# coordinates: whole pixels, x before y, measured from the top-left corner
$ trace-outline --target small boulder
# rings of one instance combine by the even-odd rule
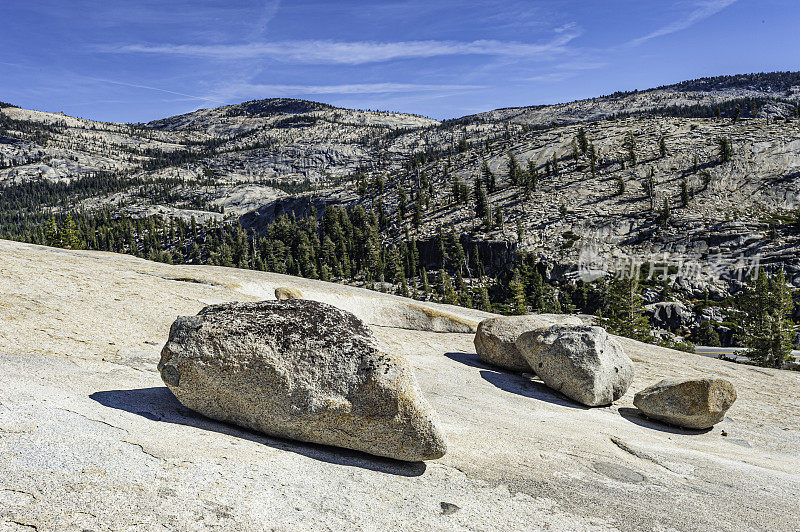
[[[578,402],[590,406],[607,405],[620,398],[627,390],[633,378],[633,363],[624,352],[620,344],[601,327],[591,326],[571,326],[557,325],[526,332],[517,339],[516,345],[536,373],[548,387],[558,391]]]
[[[301,291],[295,288],[285,287],[277,287],[274,292],[276,300],[282,300],[303,299],[303,295]]]
[[[434,412],[421,394],[411,368],[405,359],[383,351],[366,325],[353,315],[330,305],[310,300],[289,300],[215,305],[204,308],[197,316],[178,318],[173,324],[158,367],[163,380],[183,405],[208,417],[238,425],[273,436],[348,448],[400,460],[415,461],[439,458],[446,453],[446,439]]]
[[[637,393],[634,398],[634,405],[647,417],[673,425],[700,430],[709,428],[723,419],[726,412],[736,399],[737,395],[734,386],[728,380],[716,378],[678,380],[670,379],[661,381]]]
[[[506,316],[491,318],[482,321],[478,326],[474,342],[477,354],[485,363],[516,372],[529,372],[533,370],[515,344],[516,340],[522,333],[550,325],[561,324],[582,325],[582,320],[576,316],[549,314],[531,314],[519,316]]]

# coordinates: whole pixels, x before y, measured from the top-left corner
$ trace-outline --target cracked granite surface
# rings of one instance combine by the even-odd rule
[[[737,365],[622,340],[635,365],[636,377],[626,395],[611,408],[588,409],[550,391],[538,380],[497,370],[479,362],[469,333],[440,333],[372,324],[376,335],[389,351],[408,357],[425,396],[440,416],[450,444],[447,456],[427,463],[403,463],[339,449],[270,438],[203,418],[182,407],[163,385],[154,367],[174,317],[194,314],[207,303],[264,298],[275,285],[288,286],[289,277],[221,268],[180,268],[112,254],[64,251],[0,240],[0,530],[203,530],[373,530],[398,528],[442,530],[731,530],[754,529],[793,530],[798,516],[800,435],[800,374]],[[707,432],[682,431],[642,419],[631,406],[634,393],[663,377],[719,375],[733,381],[740,396],[723,422]],[[308,297],[324,296],[345,306],[369,300],[372,308],[403,306],[398,299],[297,278],[294,285]],[[199,278],[210,283],[177,282],[169,278]]]

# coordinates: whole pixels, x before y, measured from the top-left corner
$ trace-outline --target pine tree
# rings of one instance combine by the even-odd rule
[[[486,230],[490,230],[494,227],[493,214],[493,210],[490,204],[487,207],[486,215],[484,219],[484,225]]]
[[[476,179],[474,185],[475,189],[474,193],[475,199],[475,214],[476,218],[481,218],[485,217],[487,208],[487,198],[482,186],[480,179]]]
[[[68,214],[62,228],[61,241],[64,246],[70,249],[79,249],[83,248],[82,241],[76,225],[70,213]]]
[[[451,268],[459,274],[457,275],[462,275],[462,269],[465,265],[466,257],[464,250],[459,238],[452,226],[447,235],[445,244],[446,248],[446,253],[451,261]]]
[[[220,247],[219,255],[217,259],[217,265],[229,267],[233,267],[233,262],[232,251],[229,245],[223,243]]]
[[[623,143],[623,146],[627,153],[628,157],[631,167],[635,167],[637,163],[636,146],[636,139],[634,133],[630,130],[625,136]]]
[[[462,190],[461,183],[457,177],[453,179],[451,190],[451,194],[453,203],[457,204],[461,202],[461,194]]]
[[[446,304],[457,305],[459,300],[458,294],[453,285],[451,278],[444,270],[440,270],[439,274],[440,280],[440,293],[442,302]]]
[[[621,196],[625,193],[626,189],[626,187],[624,179],[620,176],[616,176],[615,178],[617,186],[616,194],[617,196]]]
[[[410,297],[410,294],[408,285],[407,280],[405,276],[401,277],[400,295],[407,298]]]
[[[589,154],[590,170],[592,176],[594,179],[597,175],[597,155],[595,147],[593,143],[591,143],[588,149]]]
[[[405,279],[405,273],[401,261],[398,250],[396,246],[390,246],[387,259],[385,277],[389,279],[389,281],[400,285],[401,279]]]
[[[749,280],[743,291],[737,298],[737,307],[740,312],[739,323],[741,330],[740,339],[748,349],[747,354],[751,361],[763,366],[780,368],[790,356],[794,337],[794,325],[788,317],[794,306],[789,288],[782,270],[773,276],[769,276],[760,268]]]
[[[400,186],[398,192],[398,211],[401,222],[405,219],[407,206],[407,195],[404,187]]]
[[[553,152],[552,159],[552,166],[551,164],[553,176],[558,176],[560,171],[559,168],[559,162],[556,154],[554,153]]]
[[[649,322],[644,313],[644,308],[640,291],[638,280],[632,278],[612,279],[608,285],[605,307],[602,312],[605,317],[605,326],[610,332],[645,342],[651,342],[650,327]]]
[[[412,224],[414,229],[418,230],[421,224],[422,210],[421,200],[420,200],[419,195],[414,202],[414,205],[412,215]]]
[[[479,309],[486,312],[492,312],[492,306],[487,288],[485,286],[481,286],[478,290],[478,300],[479,298],[478,307]]]
[[[663,227],[669,223],[671,215],[669,200],[666,196],[664,198],[662,210],[659,216],[659,220]]]
[[[666,142],[665,136],[661,136],[659,140],[659,154],[661,158],[662,158],[666,157],[668,152]]]
[[[372,238],[368,238],[366,242],[366,252],[365,257],[366,261],[364,274],[367,281],[373,281],[379,278],[383,270],[380,257],[380,249],[377,242]]]
[[[577,135],[577,142],[581,152],[585,156],[587,153],[589,148],[589,144],[586,133],[585,129],[583,127],[579,127]]]
[[[426,300],[430,299],[431,290],[426,270],[422,267],[421,273],[423,289],[423,292]]]
[[[493,193],[496,189],[496,179],[494,174],[491,170],[487,162],[484,160],[482,165],[482,169],[481,171],[485,186],[489,194]]]
[[[682,207],[687,208],[690,200],[689,190],[687,181],[684,179],[681,183],[681,190],[680,194],[681,196],[681,201]]]
[[[645,192],[650,201],[650,209],[651,211],[655,210],[655,187],[656,189],[654,169],[651,167],[648,172],[647,177],[643,180],[642,185]]]
[[[721,163],[726,163],[730,161],[732,157],[732,148],[730,139],[723,137],[717,137],[716,141],[717,143],[719,154],[719,159]]]
[[[545,294],[544,283],[541,275],[536,267],[534,267],[527,280],[527,298],[530,302],[533,309],[541,311],[545,308]]]
[[[507,162],[508,177],[511,185],[515,186],[519,184],[521,170],[516,158],[510,151],[507,156],[508,157]]]
[[[374,183],[374,187],[378,195],[382,195],[384,191],[385,184],[385,180],[383,176],[379,175],[378,174],[375,178]]]
[[[527,313],[527,305],[525,293],[525,288],[521,280],[520,272],[516,269],[509,283],[508,288],[509,293],[508,304],[513,314],[522,315]]]
[[[531,157],[527,162],[527,181],[530,187],[534,191],[538,191],[539,185],[539,175],[538,170],[535,163]]]
[[[710,347],[719,347],[722,345],[718,334],[709,320],[703,320],[698,327],[693,339],[695,344]]]
[[[60,247],[61,245],[60,233],[58,225],[54,217],[52,214],[46,226],[45,235],[45,239],[47,246]]]

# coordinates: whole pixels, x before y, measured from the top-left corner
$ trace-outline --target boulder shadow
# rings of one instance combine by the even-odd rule
[[[704,434],[710,432],[714,428],[702,429],[689,429],[671,425],[646,417],[642,412],[635,408],[627,407],[622,407],[617,410],[621,417],[633,423],[643,427],[672,434],[689,435],[695,435]]]
[[[566,407],[585,410],[590,408],[579,404],[566,397],[542,383],[531,379],[525,375],[504,371],[483,362],[478,355],[473,353],[452,352],[445,353],[445,357],[468,366],[480,369],[480,375],[484,380],[505,391]]]
[[[495,370],[484,370],[479,373],[483,379],[497,387],[505,391],[547,402],[560,406],[582,410],[587,410],[590,408],[575,402],[565,396],[550,388],[543,383],[533,380],[525,376],[517,374],[500,372]]]
[[[358,451],[319,444],[309,443],[272,437],[230,424],[208,418],[189,409],[180,403],[167,387],[154,387],[137,389],[98,391],[88,397],[104,406],[133,413],[154,422],[163,422],[184,425],[248,440],[278,449],[296,453],[317,460],[338,465],[361,468],[399,476],[412,477],[421,476],[426,470],[426,462],[408,462],[375,456]]]
[[[455,352],[445,353],[444,356],[452,360],[471,367],[490,370],[497,370],[494,367],[483,362],[477,354],[473,353]]]

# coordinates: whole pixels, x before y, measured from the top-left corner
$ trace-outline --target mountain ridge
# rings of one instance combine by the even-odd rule
[[[322,220],[325,207],[362,208],[366,212],[373,249],[380,249],[379,264],[389,267],[393,247],[415,244],[429,273],[440,281],[442,270],[460,279],[462,266],[441,252],[442,235],[452,233],[467,257],[468,287],[485,284],[472,274],[491,272],[490,297],[501,304],[509,298],[509,281],[527,257],[537,263],[543,279],[560,290],[569,287],[584,252],[592,252],[611,262],[622,256],[659,257],[668,262],[700,261],[710,271],[713,259],[732,269],[739,257],[758,258],[767,269],[785,271],[792,285],[800,287],[800,259],[793,251],[800,243],[794,212],[800,207],[800,137],[797,95],[786,97],[798,73],[700,79],[668,87],[709,88],[698,92],[661,88],[550,106],[491,111],[465,119],[440,122],[410,115],[344,109],[296,99],[258,100],[180,115],[146,125],[102,123],[10,107],[0,110],[0,236],[44,244],[50,217],[64,225],[70,212],[91,226],[90,215],[107,221],[122,217],[140,221],[154,215],[164,220],[198,220],[203,229],[189,241],[133,235],[126,243],[114,242],[115,250],[179,261],[228,261],[211,254],[205,234],[227,228],[218,238],[226,240],[243,228],[254,242],[272,238],[271,224],[285,215],[300,222],[307,214]],[[681,281],[675,289],[686,303],[704,296],[721,301],[741,288],[741,280],[729,272],[721,279],[708,270],[702,278]],[[320,234],[309,242],[317,276],[334,255],[323,253]],[[295,227],[281,244],[298,253],[300,229]],[[650,286],[646,301],[654,304],[661,300],[657,286]],[[387,268],[371,279],[395,277]],[[422,277],[415,277],[411,288],[422,289]],[[355,281],[365,283],[364,272],[355,272]]]
[[[82,118],[93,122],[139,126],[149,126],[164,121],[213,110],[227,109],[231,110],[275,103],[285,103],[287,110],[290,103],[294,103],[300,107],[306,106],[306,109],[289,111],[294,114],[326,109],[350,111],[372,112],[386,114],[414,116],[442,123],[458,121],[495,112],[517,110],[540,109],[599,100],[624,97],[639,94],[667,90],[687,92],[709,92],[736,89],[764,96],[781,92],[788,97],[800,101],[800,71],[776,71],[768,72],[702,77],[643,89],[622,90],[607,94],[552,104],[539,104],[503,107],[457,117],[436,120],[411,112],[373,110],[339,107],[332,104],[297,98],[277,97],[269,97],[250,100],[238,103],[228,104],[213,108],[200,108],[190,112],[172,115],[146,122],[105,122]],[[0,108],[9,107],[19,107],[14,104],[0,101]],[[37,111],[50,114],[62,114],[49,111]]]

